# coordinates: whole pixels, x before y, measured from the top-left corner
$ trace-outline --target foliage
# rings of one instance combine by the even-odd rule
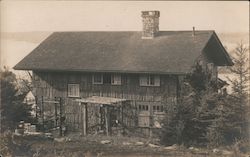
[[[176,114],[170,119],[165,120],[163,129],[161,136],[161,142],[168,145],[176,144],[174,143],[189,145],[203,145],[218,146],[224,144],[233,144],[236,139],[241,139],[244,126],[246,126],[245,115],[246,108],[243,106],[246,98],[246,88],[247,90],[246,81],[248,80],[246,66],[247,60],[243,54],[246,50],[241,44],[240,47],[236,48],[238,59],[235,57],[235,67],[231,67],[232,71],[238,74],[240,77],[232,82],[234,91],[233,95],[228,95],[221,93],[219,93],[215,90],[217,86],[215,81],[213,81],[208,73],[204,72],[202,66],[198,64],[196,66],[192,73],[186,77],[184,84],[188,84],[191,89],[192,93],[188,95],[184,95],[182,101],[178,105]]]
[[[206,104],[206,96],[207,82],[208,78],[206,74],[202,69],[201,65],[197,64],[194,70],[191,74],[186,77],[185,84],[189,84],[191,89],[192,93],[184,96],[180,104],[178,104],[176,114],[170,120],[165,120],[164,128],[162,130],[161,142],[165,144],[171,145],[172,144],[179,143],[179,144],[183,143],[187,145],[191,144],[195,144],[204,142],[204,135],[206,132],[207,123],[206,119],[209,119],[210,113],[211,112],[207,112],[208,108]]]
[[[194,92],[197,92],[194,94],[198,94],[203,91],[207,89],[207,75],[204,71],[201,65],[197,63],[192,73],[188,75],[187,76],[187,81],[191,86]]]
[[[209,126],[206,134],[206,138],[210,146],[218,146],[224,144],[231,144],[236,140],[234,139],[239,137],[238,131],[239,133],[239,128],[234,125],[237,123],[238,116],[239,118],[238,112],[234,107],[234,106],[230,101],[232,97],[228,95],[216,94],[213,98],[216,105],[210,112],[214,114],[213,120]]]
[[[12,141],[11,132],[5,132],[5,133],[0,135],[0,145],[1,151],[0,149],[0,154],[6,156],[12,156],[13,152],[12,151],[13,142]]]
[[[217,115],[214,121],[209,127],[207,134],[207,138],[209,139],[210,145],[233,144],[237,140],[242,140],[247,137],[248,130],[247,129],[249,123],[246,118],[249,107],[247,104],[247,95],[249,76],[249,70],[247,52],[248,54],[248,49],[241,43],[234,49],[234,56],[233,60],[235,65],[229,68],[231,72],[235,76],[235,79],[231,78],[227,78],[232,85],[232,90],[233,90],[231,95],[221,95],[217,98],[215,112]]]
[[[1,132],[2,132],[9,129],[13,130],[19,121],[23,120],[27,122],[31,121],[30,110],[31,112],[31,107],[24,103],[23,102],[26,92],[24,92],[20,93],[18,88],[18,80],[16,79],[16,75],[10,71],[7,68],[3,69],[5,70],[0,72],[1,90]]]
[[[231,103],[233,104],[233,108],[236,110],[239,115],[237,118],[235,126],[236,127],[240,128],[240,136],[243,138],[247,136],[249,125],[249,121],[247,121],[246,117],[248,117],[249,107],[248,101],[249,91],[249,81],[250,77],[249,72],[250,68],[249,65],[249,50],[243,43],[239,43],[238,45],[233,52],[234,52],[234,56],[233,58],[234,64],[235,65],[230,68],[229,68],[231,72],[235,77],[234,79],[228,77],[229,82],[232,84],[232,94]]]
[[[239,43],[238,45],[233,52],[234,52],[233,63],[234,61],[234,66],[233,66],[229,68],[232,74],[233,74],[237,77],[234,79],[228,77],[228,79],[232,85],[233,93],[233,95],[239,98],[239,101],[243,101],[240,103],[244,103],[245,100],[247,95],[249,76],[249,60],[248,56],[249,54],[249,50],[243,43]]]

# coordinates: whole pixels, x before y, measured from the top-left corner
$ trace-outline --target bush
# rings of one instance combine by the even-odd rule
[[[0,71],[1,95],[1,123],[1,132],[3,132],[7,130],[14,130],[17,124],[22,120],[28,122],[32,122],[31,113],[30,115],[31,110],[31,106],[26,105],[28,104],[23,103],[24,98],[26,93],[19,93],[19,91],[15,74],[5,69],[5,71]]]

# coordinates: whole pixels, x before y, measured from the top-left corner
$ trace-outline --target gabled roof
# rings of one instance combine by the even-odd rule
[[[141,39],[141,32],[55,32],[46,39],[35,49],[13,68],[17,70],[34,70],[57,71],[66,71],[109,72],[148,73],[169,73],[178,74],[190,72],[191,68],[195,61],[202,53],[206,48],[208,51],[211,46],[207,46],[213,38],[217,37],[214,31],[196,31],[194,36],[192,36],[192,31],[160,31],[158,36],[152,39]],[[227,52],[216,38],[212,40],[218,41],[212,44],[217,44],[214,49],[215,51],[221,55],[212,55],[218,57],[218,65],[231,65],[231,59],[227,57]],[[224,63],[220,63],[221,60]]]

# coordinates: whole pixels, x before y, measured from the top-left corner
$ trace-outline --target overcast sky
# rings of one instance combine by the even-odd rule
[[[248,32],[249,28],[249,2],[245,1],[173,1],[138,1],[136,2],[130,1],[53,1],[1,1],[1,31],[4,32],[43,31],[77,31],[100,30],[141,30],[141,19],[140,12],[143,10],[158,10],[161,12],[160,23],[160,30],[191,30],[194,25],[197,29],[210,30],[215,30],[218,32]]]

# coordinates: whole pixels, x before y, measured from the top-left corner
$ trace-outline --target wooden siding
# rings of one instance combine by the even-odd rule
[[[109,97],[120,98],[130,100],[130,103],[137,113],[138,117],[137,122],[125,119],[127,125],[133,126],[146,127],[154,128],[156,123],[160,124],[160,120],[164,118],[164,114],[159,114],[153,113],[153,105],[162,105],[167,116],[171,116],[171,114],[175,109],[177,102],[178,97],[180,94],[180,84],[183,77],[175,75],[160,75],[160,86],[140,86],[140,74],[121,74],[121,85],[101,84],[92,84],[92,75],[95,73],[79,73],[39,72],[33,72],[34,92],[36,96],[43,96],[47,98],[53,99],[55,97],[62,97],[65,101],[64,100],[65,105],[66,119],[67,123],[71,130],[81,130],[83,127],[80,122],[81,116],[80,114],[75,114],[75,111],[79,109],[79,106],[75,105],[73,101],[75,98],[68,97],[67,89],[69,84],[79,84],[80,90],[80,97],[100,96]],[[149,109],[149,112],[144,114],[137,110],[139,105],[147,105]],[[97,119],[94,119],[90,121],[97,121]],[[92,123],[87,125],[91,127]],[[76,106],[75,108],[72,106]],[[91,110],[87,111],[90,112]]]
[[[92,73],[83,73],[79,74],[75,73],[59,73],[37,72],[33,72],[34,77],[33,84],[34,82],[35,95],[42,96],[50,98],[57,97],[62,97],[67,98],[67,85],[71,83],[80,85],[80,97],[100,96],[109,97],[128,99],[129,100],[153,102],[167,102],[169,97],[177,97],[177,83],[178,79],[177,76],[171,75],[173,76],[164,75],[160,76],[161,81],[159,87],[155,86],[139,86],[139,75],[133,74],[122,75],[122,85],[100,84],[92,84]]]

